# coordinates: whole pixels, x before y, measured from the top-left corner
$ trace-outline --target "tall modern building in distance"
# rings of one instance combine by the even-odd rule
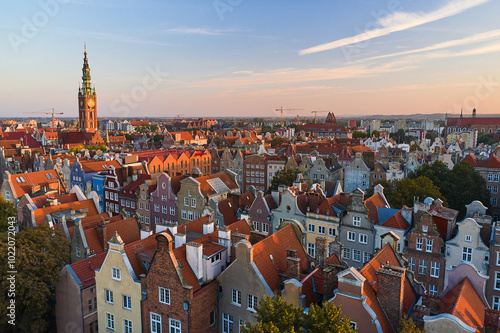
[[[79,127],[81,131],[86,132],[95,132],[97,129],[97,120],[96,99],[95,84],[93,88],[92,86],[90,72],[87,56],[86,47],[84,49],[84,62],[82,70],[82,85],[79,89],[78,95],[79,109]]]

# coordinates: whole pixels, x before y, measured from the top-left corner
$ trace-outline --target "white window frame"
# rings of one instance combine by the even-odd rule
[[[265,234],[269,233],[269,224],[265,223],[262,223],[262,232],[267,233]]]
[[[159,303],[170,305],[170,289],[169,289],[162,287],[158,287],[159,289]]]
[[[106,328],[110,330],[115,330],[114,319],[114,315],[110,313],[106,313]]]
[[[423,238],[416,238],[416,250],[422,251],[423,247]]]
[[[358,262],[362,261],[361,260],[361,251],[358,249],[353,249],[352,252],[352,260]]]
[[[359,216],[353,216],[353,226],[359,227],[361,224],[361,217]]]
[[[413,272],[415,272],[416,264],[416,259],[413,257],[409,257],[409,265],[408,269]]]
[[[500,272],[498,271],[495,272],[495,277],[494,284],[493,286],[494,290],[500,290]]]
[[[151,333],[161,333],[162,331],[162,320],[161,315],[153,312],[150,312],[150,319]]]
[[[343,259],[350,260],[351,258],[351,249],[349,248],[343,248],[342,253],[342,257]]]
[[[174,216],[175,214],[175,207],[170,207],[170,215]]]
[[[232,297],[231,302],[233,305],[241,307],[241,291],[234,289],[232,289]]]
[[[196,198],[191,198],[191,207],[194,208],[196,207]]]
[[[257,297],[250,294],[248,294],[247,297],[247,310],[251,311],[252,312],[256,312],[256,311],[255,307],[258,305],[257,301]]]
[[[184,197],[184,206],[189,207],[189,203],[190,203],[189,197]]]
[[[111,267],[112,275],[112,279],[117,281],[121,281],[121,268]]]
[[[223,317],[222,333],[232,333],[233,331],[233,316],[229,315],[230,314],[223,313],[222,317]]]
[[[124,333],[131,333],[134,331],[132,330],[133,324],[132,326],[132,321],[128,320],[129,319],[124,319]]]
[[[364,251],[363,254],[363,263],[366,263],[370,261],[371,259],[371,253],[369,252]]]
[[[429,287],[429,295],[433,296],[437,296],[438,294],[438,286],[434,284],[430,284]]]
[[[169,318],[169,332],[172,333],[181,333],[181,321],[171,318]]]
[[[314,258],[315,258],[315,243],[309,243],[308,241],[307,246],[307,250],[308,254]]]
[[[367,234],[359,233],[359,243],[363,244],[367,244],[368,239],[368,235]]]
[[[105,289],[105,302],[110,304],[114,304],[113,299],[113,291],[109,290],[110,289]]]
[[[433,243],[433,239],[426,239],[426,252],[432,253]]]
[[[129,310],[131,310],[131,297],[126,295],[122,295],[123,308]]]
[[[423,259],[419,259],[419,261],[418,274],[423,275],[427,275],[427,260]]]
[[[500,310],[500,297],[498,296],[493,296],[492,301],[492,309],[496,310]]]
[[[465,262],[472,262],[473,250],[471,247],[462,247],[462,261]]]
[[[315,233],[315,227],[316,225],[312,223],[308,223],[308,232]]]
[[[440,263],[432,261],[431,263],[431,267],[430,276],[432,277],[439,278],[440,268]]]
[[[356,240],[356,233],[352,231],[347,231],[347,240],[353,242],[357,241]]]
[[[327,234],[326,233],[326,227],[321,225],[318,225],[318,234],[323,235]]]
[[[336,231],[335,228],[329,227],[328,230],[328,236],[333,237],[337,236],[336,235]]]

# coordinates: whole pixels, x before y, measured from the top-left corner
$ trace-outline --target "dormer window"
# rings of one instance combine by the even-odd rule
[[[422,231],[424,232],[428,232],[428,226],[427,225],[423,225],[422,227]]]
[[[471,242],[471,236],[470,235],[466,235],[465,237],[465,241],[467,242]]]

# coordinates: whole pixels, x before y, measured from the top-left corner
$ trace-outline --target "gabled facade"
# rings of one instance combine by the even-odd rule
[[[290,278],[300,279],[298,275],[309,266],[309,261],[297,235],[294,230],[293,226],[289,225],[270,236],[253,245],[246,238],[235,244],[235,259],[217,278],[222,293],[219,303],[219,332],[237,332],[239,328],[246,321],[256,323],[256,307],[261,299],[272,296],[283,289],[285,279]]]
[[[108,243],[109,247],[105,259],[100,269],[96,270],[95,276],[96,286],[98,314],[99,332],[106,332],[110,331],[121,332],[125,332],[127,328],[134,332],[142,332],[141,305],[142,295],[141,280],[141,276],[146,273],[148,267],[156,248],[156,244],[155,235],[130,244],[125,245],[120,236],[116,233]]]
[[[274,232],[272,225],[272,210],[279,206],[271,195],[266,195],[266,197],[262,191],[257,191],[257,195],[250,208],[248,212],[249,222],[253,225],[255,230],[262,232],[268,235]]]
[[[158,176],[156,190],[151,193],[150,202],[151,229],[154,233],[165,229],[164,225],[167,223],[172,223],[177,224],[178,220],[178,209],[177,196],[180,186],[180,181],[186,178],[186,176],[170,176],[164,172]],[[162,227],[158,228],[161,224]]]
[[[356,153],[354,161],[345,169],[344,184],[343,189],[347,192],[351,192],[358,188],[364,191],[369,187],[370,181],[370,169],[366,165],[362,158],[362,153]]]
[[[118,214],[120,212],[119,197],[119,191],[121,186],[118,177],[116,168],[112,166],[108,169],[105,179],[103,193],[104,191],[104,206],[106,211],[114,215]]]
[[[427,212],[423,212],[416,216],[415,225],[407,235],[404,253],[405,257],[408,258],[409,264],[408,269],[414,272],[415,279],[423,284],[424,289],[426,293],[432,296],[438,296],[442,294],[444,286],[445,272],[446,267],[445,258],[445,242],[441,237],[436,225],[433,220],[432,216]]]
[[[452,269],[464,262],[474,266],[480,274],[486,275],[488,270],[489,258],[489,248],[484,243],[481,238],[480,230],[482,227],[472,218],[467,218],[457,224],[457,232],[455,236],[446,242],[446,269]]]

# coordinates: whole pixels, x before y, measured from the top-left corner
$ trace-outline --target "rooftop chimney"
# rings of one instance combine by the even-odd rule
[[[394,329],[397,330],[399,321],[403,314],[403,304],[405,273],[406,270],[404,268],[388,265],[383,265],[377,272],[377,296],[386,314]]]
[[[289,279],[296,278],[294,279],[300,280],[300,258],[296,258],[296,252],[298,252],[294,249],[287,249],[287,279]]]

